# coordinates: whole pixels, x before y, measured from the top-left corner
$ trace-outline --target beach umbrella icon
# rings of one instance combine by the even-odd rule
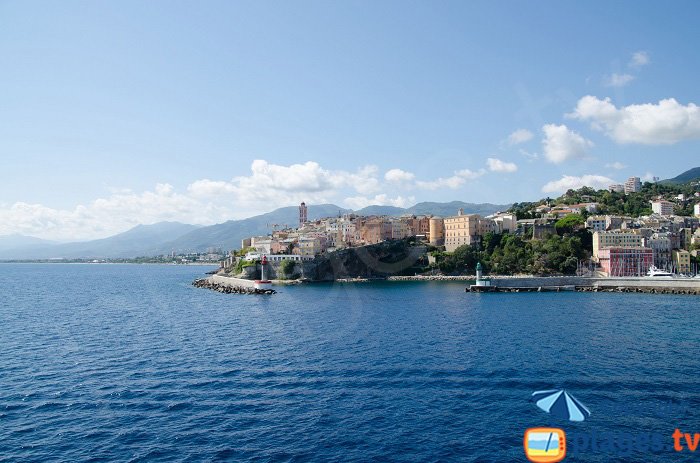
[[[583,421],[591,415],[590,411],[578,400],[566,391],[554,389],[554,390],[537,391],[532,394],[531,400],[534,401],[539,408],[557,418],[563,419],[567,419],[571,421]]]

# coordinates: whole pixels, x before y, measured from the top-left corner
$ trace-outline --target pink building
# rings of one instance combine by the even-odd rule
[[[604,272],[609,276],[623,277],[628,276],[645,276],[649,268],[654,262],[653,250],[649,248],[639,247],[624,248],[616,247],[611,248],[606,248],[598,250],[598,260]]]

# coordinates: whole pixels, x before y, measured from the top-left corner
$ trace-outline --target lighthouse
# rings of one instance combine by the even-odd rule
[[[265,279],[265,268],[268,262],[266,255],[263,255],[261,261],[261,280],[254,280],[254,288],[257,290],[272,290],[272,284],[270,280]]]
[[[490,278],[486,277],[483,277],[483,275],[482,266],[480,262],[478,262],[476,268],[476,286],[481,287],[487,286],[491,286],[491,282]]]

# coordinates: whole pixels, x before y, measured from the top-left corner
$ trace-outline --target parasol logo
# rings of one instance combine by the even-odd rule
[[[588,408],[572,395],[565,390],[552,389],[554,390],[537,391],[532,394],[531,399],[542,410],[556,418],[579,422],[583,421],[591,415],[591,413]]]

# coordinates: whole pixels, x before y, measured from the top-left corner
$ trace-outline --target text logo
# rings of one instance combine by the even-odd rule
[[[525,454],[529,461],[536,463],[553,463],[558,462],[564,459],[566,455],[566,438],[565,433],[562,429],[556,428],[530,428],[525,431],[524,440],[524,446]]]

